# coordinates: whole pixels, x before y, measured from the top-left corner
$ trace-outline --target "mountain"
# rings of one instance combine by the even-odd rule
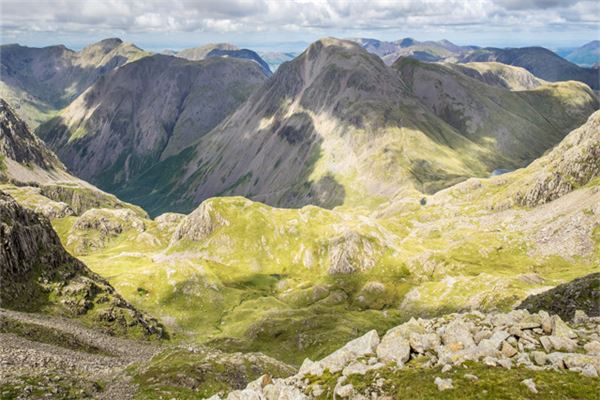
[[[400,57],[410,57],[418,60],[431,62],[445,60],[454,59],[463,54],[477,48],[476,46],[459,46],[447,40],[421,42],[411,38],[406,38],[391,42],[387,42],[374,39],[357,38],[359,39],[351,39],[356,42],[371,53],[375,54],[382,58],[386,64],[391,65]]]
[[[249,49],[240,49],[233,45],[226,43],[221,43],[217,44],[209,44],[196,48],[186,49],[176,53],[174,55],[190,60],[198,61],[213,57],[228,57],[249,60],[255,62],[259,65],[266,76],[272,75],[269,64],[263,60],[259,54]]]
[[[145,212],[139,208],[121,201],[114,196],[106,193],[70,174],[52,151],[46,147],[42,141],[30,132],[25,123],[4,100],[0,98],[0,189],[8,193],[17,199],[21,205],[52,218],[79,215],[90,209],[97,207],[109,207],[119,209],[128,209],[141,216],[146,216]]]
[[[509,48],[505,49],[493,48],[483,48],[472,51],[459,58],[459,62],[484,62],[493,61],[525,68],[537,77],[552,82],[559,81],[576,80],[588,84],[591,88],[596,90],[600,89],[600,72],[590,68],[584,68],[576,65],[564,59],[555,53],[547,49],[540,47],[526,47],[524,48]]]
[[[241,195],[276,206],[293,207],[312,204],[328,207],[339,205],[371,205],[380,203],[402,189],[408,188],[430,193],[472,176],[486,176],[497,168],[513,168],[525,165],[561,139],[569,131],[583,122],[599,103],[586,85],[575,83],[545,85],[530,91],[516,92],[487,85],[446,67],[402,60],[390,68],[353,42],[334,39],[324,39],[313,44],[299,57],[281,66],[273,76],[228,118],[179,156],[164,160],[117,194],[129,201],[148,207],[153,214],[168,210],[189,211],[192,206],[211,196]],[[567,103],[572,103],[569,118],[558,118],[557,110]]]
[[[480,48],[476,46],[458,46],[446,40],[419,42],[409,37],[395,42],[385,42],[374,39],[353,39],[368,51],[381,57],[387,65],[392,65],[399,57],[410,57],[421,61],[434,62],[444,61],[452,63],[489,62],[496,62],[524,68],[537,77],[552,82],[558,81],[577,80],[585,83],[597,91],[600,87],[600,76],[598,71],[588,68],[584,68],[566,60],[550,50],[540,47],[508,48],[504,49],[496,48]],[[576,58],[578,50],[582,55],[597,52],[598,43],[594,40],[573,53]],[[589,66],[595,63],[590,61]]]
[[[257,64],[233,58],[211,58],[201,61],[190,61],[176,57],[161,55],[153,55],[128,64],[104,76],[74,101],[57,116],[39,127],[36,132],[59,156],[69,169],[79,177],[89,181],[106,190],[115,191],[140,175],[160,161],[179,153],[191,143],[195,142],[231,113],[259,85],[267,79]]]
[[[177,52],[173,52],[172,56],[173,55],[193,61],[197,61],[205,59],[210,52],[214,50],[240,50],[237,46],[227,43],[215,43],[213,44],[209,44],[194,48],[186,49]]]
[[[269,51],[267,52],[259,52],[260,57],[269,65],[271,71],[276,71],[279,66],[285,62],[290,61],[300,54],[296,52],[285,52]]]
[[[565,134],[583,123],[591,113],[597,109],[599,104],[592,91],[581,83],[560,83],[537,86],[531,76],[526,76],[524,80],[534,82],[532,90],[514,92],[489,86],[443,65],[419,62],[411,58],[401,58],[391,67],[398,71],[403,81],[415,97],[433,113],[474,142],[487,147],[508,159],[510,164],[521,166],[525,165],[541,155],[548,147],[557,144]],[[566,108],[568,103],[572,119],[565,125],[566,120],[556,115],[558,111]],[[496,71],[507,71],[509,67],[495,65]],[[579,107],[571,107],[570,103],[578,103]],[[495,74],[501,76],[502,72]]]
[[[566,54],[559,54],[564,58],[573,63],[582,66],[591,66],[600,62],[600,40],[594,40],[578,48],[569,50]]]
[[[131,61],[149,54],[130,43],[125,43],[115,37],[89,45],[79,52],[72,51],[61,45],[42,48],[32,48],[13,44],[0,46],[0,96],[19,111],[23,119],[32,127],[46,120],[54,113],[67,105],[97,80],[101,76]]]

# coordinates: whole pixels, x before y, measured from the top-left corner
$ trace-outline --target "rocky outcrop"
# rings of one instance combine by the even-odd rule
[[[27,165],[31,167],[36,166],[45,170],[60,169],[64,169],[64,167],[55,155],[47,149],[43,142],[30,132],[26,124],[18,117],[13,110],[4,99],[0,99],[0,157],[12,160],[20,164]]]
[[[81,215],[75,222],[69,232],[67,239],[67,246],[74,249],[75,254],[86,254],[90,252],[104,248],[110,240],[130,231],[140,235],[146,231],[146,225],[143,219],[129,209],[90,209]]]
[[[547,155],[534,162],[528,169],[533,173],[523,181],[518,182],[519,189],[514,198],[519,205],[532,207],[552,201],[586,184],[594,178],[600,176],[600,110],[591,115],[585,124],[573,131],[555,148]]]
[[[82,317],[113,333],[138,335],[150,337],[162,337],[165,333],[161,325],[154,319],[140,312],[120,296],[108,282],[92,272],[82,263],[66,252],[50,223],[46,218],[20,206],[9,196],[0,191],[0,285],[0,307],[26,311],[51,310],[56,313],[74,317]]]
[[[187,240],[195,242],[199,242],[206,239],[217,227],[229,225],[229,221],[222,217],[215,208],[213,202],[211,200],[207,200],[200,205],[196,210],[184,218],[180,223],[174,233],[171,240],[171,245],[181,240]]]
[[[600,317],[600,273],[594,273],[560,285],[547,291],[527,297],[518,307],[533,312],[537,312],[541,310],[546,310],[567,320],[571,320],[576,317],[576,310],[583,310],[588,316]]]
[[[377,383],[385,374],[375,374],[375,380],[361,382],[362,391],[355,390],[348,377],[360,378],[370,371],[401,370],[408,367],[421,368],[440,368],[445,372],[468,361],[481,363],[491,368],[511,368],[517,366],[534,370],[568,370],[578,372],[584,376],[597,377],[600,370],[600,318],[587,316],[581,311],[579,320],[569,325],[557,315],[550,315],[544,311],[531,314],[525,310],[516,310],[508,313],[483,314],[479,312],[463,314],[451,314],[430,320],[412,319],[406,323],[391,329],[380,339],[376,331],[372,331],[352,341],[320,361],[305,360],[297,374],[284,379],[273,379],[262,377],[248,385],[245,390],[232,392],[227,396],[228,400],[255,398],[273,400],[284,398],[307,399],[322,396],[338,398],[363,399],[389,395],[386,390],[394,387]],[[452,379],[444,379],[437,377],[434,382],[440,390],[453,390]],[[335,386],[325,387],[320,385],[327,372],[327,376],[338,377]],[[293,397],[277,397],[283,394]]]

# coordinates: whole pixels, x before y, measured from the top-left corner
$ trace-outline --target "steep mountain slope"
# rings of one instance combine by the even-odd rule
[[[594,40],[563,55],[564,58],[573,63],[583,66],[591,66],[600,62],[600,40]]]
[[[241,195],[276,206],[292,207],[313,204],[329,207],[340,205],[372,205],[384,201],[402,188],[430,193],[472,176],[487,176],[497,168],[514,168],[526,164],[557,142],[570,130],[582,123],[598,104],[592,92],[585,85],[573,83],[551,85],[520,93],[489,86],[443,66],[432,66],[417,62],[398,62],[392,69],[352,42],[325,38],[313,44],[301,56],[279,68],[275,75],[230,117],[176,158],[167,159],[118,194],[126,200],[149,207],[152,214],[167,210],[188,211],[205,198],[224,195]],[[558,118],[557,110],[569,103],[569,116]],[[155,182],[150,192],[146,182]],[[522,139],[528,146],[518,145]]]
[[[14,197],[24,206],[50,217],[55,217],[82,213],[91,208],[103,206],[115,208],[127,208],[142,216],[146,216],[145,212],[139,208],[120,201],[114,196],[103,192],[91,185],[69,174],[63,165],[52,151],[48,149],[44,143],[29,131],[25,123],[16,115],[14,111],[4,100],[0,98],[0,189],[10,193]]]
[[[421,62],[408,58],[401,58],[392,66],[400,75],[413,94],[433,113],[474,142],[487,147],[508,159],[509,163],[503,168],[512,168],[525,165],[541,155],[546,149],[558,143],[566,133],[582,124],[592,112],[596,110],[599,104],[593,92],[583,84],[570,82],[538,86],[532,90],[519,92],[512,92],[490,86],[469,78],[445,66]],[[569,119],[557,114],[559,110],[568,110]],[[508,68],[496,67],[499,71],[504,71]]]
[[[110,191],[114,191],[156,164],[160,160],[176,154],[209,131],[237,107],[260,84],[266,79],[258,65],[244,60],[221,58],[212,58],[201,61],[191,61],[164,55],[153,55],[128,64],[102,78],[79,97],[59,115],[38,128],[37,132],[76,175]]]
[[[0,240],[2,244],[0,251],[0,278],[2,282],[2,290],[0,296],[0,307],[28,311],[43,311],[81,318],[91,324],[102,326],[113,332],[138,336],[162,336],[164,332],[162,326],[155,320],[141,313],[116,293],[110,284],[89,270],[86,266],[66,252],[48,220],[18,205],[10,196],[0,191]]]
[[[59,109],[67,105],[101,76],[130,61],[138,59],[148,54],[130,43],[124,43],[120,39],[110,38],[93,44],[78,52],[73,51],[63,46],[53,46],[42,48],[31,48],[15,44],[0,46],[0,74],[1,80],[0,95],[16,108],[28,124],[33,127],[44,121]]]
[[[537,77],[549,81],[558,81],[577,80],[585,83],[595,90],[600,89],[600,72],[591,68],[584,68],[576,65],[564,59],[553,52],[547,49],[539,47],[527,47],[523,48],[509,48],[505,49],[491,48],[484,48],[473,51],[459,58],[459,62],[482,62],[493,61],[525,68]]]

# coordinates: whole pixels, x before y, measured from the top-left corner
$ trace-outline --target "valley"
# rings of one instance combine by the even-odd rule
[[[590,70],[562,60],[552,72],[541,71],[509,49],[492,49],[441,42],[346,40],[327,37],[313,42],[305,51],[272,70],[257,52],[223,43],[156,55],[117,39],[107,39],[76,52],[60,46],[38,49],[3,44],[0,113],[0,260],[2,284],[0,292],[0,398],[186,399],[433,398],[591,398],[600,388],[600,105]],[[552,70],[554,60],[544,52],[542,64]]]

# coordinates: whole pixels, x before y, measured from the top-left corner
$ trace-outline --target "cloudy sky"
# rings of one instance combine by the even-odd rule
[[[448,39],[459,44],[470,44],[500,46],[542,45],[553,48],[575,46],[600,38],[600,2],[582,0],[312,0],[0,0],[1,42],[40,46],[62,43],[75,49],[102,38],[118,36],[148,50],[179,49],[217,41],[224,41],[261,50],[298,50],[322,36],[351,37],[372,37],[387,40],[393,40],[410,36],[419,40]]]

